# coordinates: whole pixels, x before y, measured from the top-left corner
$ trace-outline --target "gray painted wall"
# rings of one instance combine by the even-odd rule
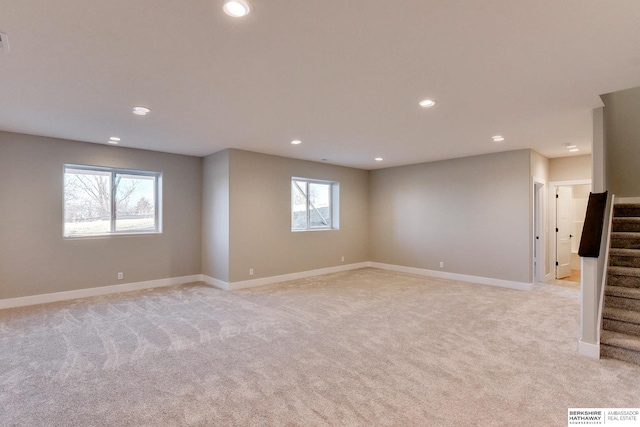
[[[437,270],[439,261],[445,262],[444,271],[522,282],[531,282],[531,176],[541,161],[530,149],[372,171],[368,171],[231,149],[201,158],[0,132],[0,237],[0,299],[189,275],[202,273],[228,283],[343,265],[367,260]],[[162,235],[129,236],[83,239],[62,238],[62,172],[64,163],[82,164],[159,171],[164,174],[163,191],[164,220]],[[340,230],[292,233],[290,216],[290,179],[295,176],[340,182]],[[125,273],[124,281],[116,280],[119,270]]]
[[[229,210],[229,198],[230,194],[229,181],[229,150],[224,150],[204,158],[203,165],[203,203],[202,210],[203,214],[202,223],[202,273],[210,277],[229,282],[229,244],[230,240],[229,231],[230,227]]]
[[[443,271],[529,283],[532,279],[532,248],[530,228],[531,212],[530,181],[530,150],[514,151],[393,168],[370,171],[371,261],[435,270],[440,270],[439,262],[444,261]]]
[[[604,104],[605,154],[606,183],[607,189],[618,197],[640,197],[640,170],[638,166],[640,159],[640,87],[607,94],[602,96]]]
[[[593,192],[604,192],[606,187],[604,144],[604,107],[600,107],[593,110],[593,135],[592,152],[591,156],[592,160],[592,188]]]
[[[200,274],[202,161],[200,158],[18,134],[0,132],[0,252],[0,299],[81,289],[109,285]],[[63,167],[65,163],[81,164],[158,171],[163,173],[163,233],[159,235],[123,236],[101,238],[67,239],[62,238],[63,212]],[[124,272],[124,280],[117,281],[117,272]]]
[[[230,191],[230,260],[229,265],[231,282],[267,277],[360,262],[369,261],[369,230],[368,217],[369,203],[368,180],[369,175],[367,171],[238,150],[229,149]],[[340,182],[340,230],[297,232],[291,232],[291,196],[290,183],[292,176]],[[254,268],[254,276],[249,276],[249,268]],[[341,262],[342,255],[346,261]]]

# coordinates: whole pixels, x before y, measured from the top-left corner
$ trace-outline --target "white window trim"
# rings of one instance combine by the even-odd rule
[[[64,164],[63,169],[63,189],[65,176],[67,169],[71,169],[102,172],[107,172],[111,174],[111,198],[110,227],[112,231],[105,233],[71,235],[65,234],[66,204],[64,190],[62,195],[63,205],[62,225],[63,239],[84,239],[99,238],[119,236],[146,235],[151,235],[162,234],[162,172],[158,172],[121,168],[72,164]],[[154,230],[146,231],[142,230],[126,231],[116,231],[116,201],[113,192],[115,185],[115,178],[117,174],[135,175],[155,178],[154,195],[155,199],[154,208],[155,226]]]
[[[291,232],[309,232],[339,230],[339,182],[325,180],[313,179],[301,177],[291,177],[291,184],[295,181],[302,181],[307,183],[307,194],[306,199],[307,205],[306,209],[307,225],[305,229],[293,229],[293,215],[290,216],[292,221],[291,228]],[[319,227],[313,227],[310,225],[311,219],[311,204],[310,199],[308,196],[308,185],[313,183],[318,184],[329,185],[330,213],[329,223],[327,226]],[[290,213],[292,214],[291,205],[290,206]]]

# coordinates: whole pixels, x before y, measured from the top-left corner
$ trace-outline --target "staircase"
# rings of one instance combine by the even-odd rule
[[[613,358],[640,365],[640,204],[615,204],[614,209],[614,215],[612,225],[611,241],[603,315],[602,331],[600,342],[600,353],[602,358]]]

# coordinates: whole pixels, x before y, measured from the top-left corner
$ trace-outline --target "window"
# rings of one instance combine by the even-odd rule
[[[64,172],[64,229],[63,233],[65,237],[78,237],[123,234],[154,233],[161,233],[161,213],[160,198],[161,173],[108,168],[72,165],[65,165]]]
[[[339,222],[338,208],[339,202],[339,184],[335,182],[313,180],[302,178],[292,178],[291,185],[291,201],[292,231],[316,230],[329,229],[337,229]]]

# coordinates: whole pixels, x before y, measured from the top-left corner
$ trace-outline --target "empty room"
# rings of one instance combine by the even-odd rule
[[[109,2],[0,0],[0,401],[0,426],[395,426],[640,425],[640,169],[640,2],[629,0],[499,1],[418,1],[114,0]]]

